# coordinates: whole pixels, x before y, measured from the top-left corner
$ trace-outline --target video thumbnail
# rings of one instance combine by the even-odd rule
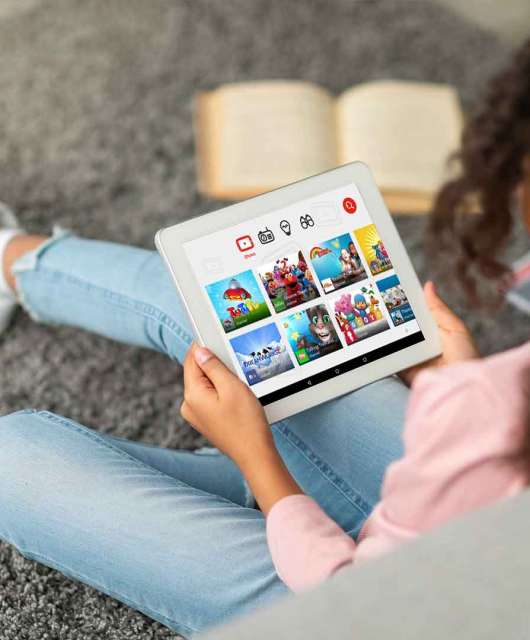
[[[291,346],[300,365],[312,361],[342,348],[341,344],[333,324],[327,307],[323,304],[319,304],[288,316],[282,321]]]
[[[381,303],[376,295],[374,286],[370,283],[357,289],[334,298],[333,302],[335,317],[346,342],[349,345],[377,334],[390,328],[380,308]]]
[[[330,292],[360,281],[367,277],[358,252],[349,234],[344,234],[323,242],[311,249],[309,258],[326,294]]]
[[[271,323],[238,336],[230,340],[231,345],[249,385],[255,384],[271,378],[295,367],[276,325]]]
[[[268,307],[259,288],[258,284],[250,269],[230,278],[226,278],[206,286],[206,290],[224,330],[227,333],[263,319],[271,315]]]
[[[355,236],[368,263],[372,275],[377,275],[393,268],[392,264],[387,251],[380,237],[374,224],[370,224],[355,231]]]
[[[415,317],[410,304],[397,276],[393,275],[377,281],[377,286],[395,327],[399,325],[414,319]]]
[[[314,283],[313,276],[301,251],[285,256],[273,262],[262,266],[259,270],[259,275],[276,312],[281,312],[318,297],[319,293]]]

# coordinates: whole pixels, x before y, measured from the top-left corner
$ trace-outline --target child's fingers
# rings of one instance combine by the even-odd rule
[[[424,288],[424,292],[429,308],[433,311],[439,309],[443,309],[447,310],[448,308],[444,301],[440,298],[438,294],[434,283],[430,280],[425,283]]]
[[[194,343],[186,355],[184,363],[184,381],[185,389],[188,393],[188,395],[192,392],[197,390],[210,391],[215,390],[213,384],[198,365],[194,355],[197,347]]]
[[[197,365],[202,371],[212,382],[216,389],[221,390],[230,388],[236,381],[239,382],[239,379],[209,350],[203,347],[197,347],[194,351],[193,355]]]
[[[424,291],[427,304],[435,319],[440,328],[455,331],[466,331],[465,326],[462,321],[442,299],[438,294],[435,286],[432,281],[427,281],[424,286]]]
[[[197,421],[194,413],[189,403],[184,400],[181,405],[180,410],[181,415],[187,422],[193,426],[196,426]]]
[[[454,313],[438,294],[435,286],[432,281],[427,281],[424,286],[424,292],[428,306],[435,316],[441,314],[449,314],[456,317]]]

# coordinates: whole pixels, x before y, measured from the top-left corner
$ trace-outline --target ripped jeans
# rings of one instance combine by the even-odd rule
[[[239,470],[228,458],[212,448],[193,452],[177,451],[112,437],[48,412],[28,409],[0,418],[0,537],[17,547],[21,553],[116,598],[186,636],[268,603],[289,593],[275,572],[267,545],[265,523]],[[186,313],[157,252],[85,239],[62,233],[19,260],[14,267],[20,300],[36,321],[76,326],[123,342],[154,349],[182,362],[193,335]],[[385,468],[402,453],[401,433],[409,390],[396,378],[388,378],[272,425],[276,446],[297,483],[354,539],[378,500]]]

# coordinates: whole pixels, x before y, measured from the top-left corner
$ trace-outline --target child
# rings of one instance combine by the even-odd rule
[[[27,554],[109,593],[188,636],[288,593],[314,586],[346,565],[374,557],[451,518],[517,493],[528,485],[530,425],[529,415],[530,343],[481,361],[465,326],[439,298],[431,282],[425,286],[425,297],[437,321],[444,352],[436,361],[402,374],[412,391],[393,376],[269,426],[254,393],[205,348],[190,347],[191,327],[156,252],[61,235],[48,239],[14,230],[14,219],[0,211],[0,331],[19,301],[40,320],[79,326],[122,341],[154,348],[184,362],[185,391],[181,414],[219,449],[190,454],[115,438],[46,411],[25,410],[0,418],[0,535]],[[488,276],[505,273],[492,256],[508,237],[512,220],[511,197],[519,189],[523,219],[530,228],[530,40],[507,71],[494,83],[483,110],[467,125],[462,152],[463,175],[442,190],[435,208],[433,228],[437,243],[460,248],[461,259]],[[457,215],[472,194],[482,210],[462,222]],[[407,402],[403,453],[401,449],[402,408]],[[466,269],[463,280],[468,290],[474,283]]]

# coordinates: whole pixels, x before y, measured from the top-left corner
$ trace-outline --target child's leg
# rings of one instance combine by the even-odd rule
[[[78,326],[121,341],[157,349],[181,361],[192,339],[192,332],[184,308],[159,256],[154,252],[110,243],[67,237],[53,240],[22,257],[14,265],[19,292],[27,309],[41,320]],[[273,425],[276,443],[284,460],[302,488],[316,499],[343,528],[355,536],[378,499],[383,476],[387,466],[402,454],[401,433],[409,389],[391,377]]]
[[[46,412],[25,411],[0,418],[0,538],[12,543],[26,556],[60,571],[114,597],[188,636],[269,603],[288,593],[275,572],[267,545],[265,521],[260,512],[190,485],[142,461],[108,439],[74,422]],[[201,462],[194,457],[197,470]]]
[[[386,378],[330,401],[311,408],[272,425],[276,446],[286,465],[303,491],[313,497],[324,510],[353,538],[357,537],[365,521],[380,498],[384,475],[389,465],[403,455],[402,433],[410,390],[396,377]]]
[[[193,332],[178,294],[158,254],[154,251],[106,242],[82,239],[71,235],[60,234],[28,252],[13,263],[12,269],[21,303],[36,320],[49,323],[76,326],[122,342],[151,348],[167,354],[170,358],[182,361],[193,338]]]
[[[247,483],[241,472],[232,460],[218,450],[210,447],[206,447],[193,451],[177,450],[121,438],[98,432],[99,438],[150,467],[159,471],[190,486],[213,495],[219,496],[241,506],[254,508],[256,504],[255,500]]]

